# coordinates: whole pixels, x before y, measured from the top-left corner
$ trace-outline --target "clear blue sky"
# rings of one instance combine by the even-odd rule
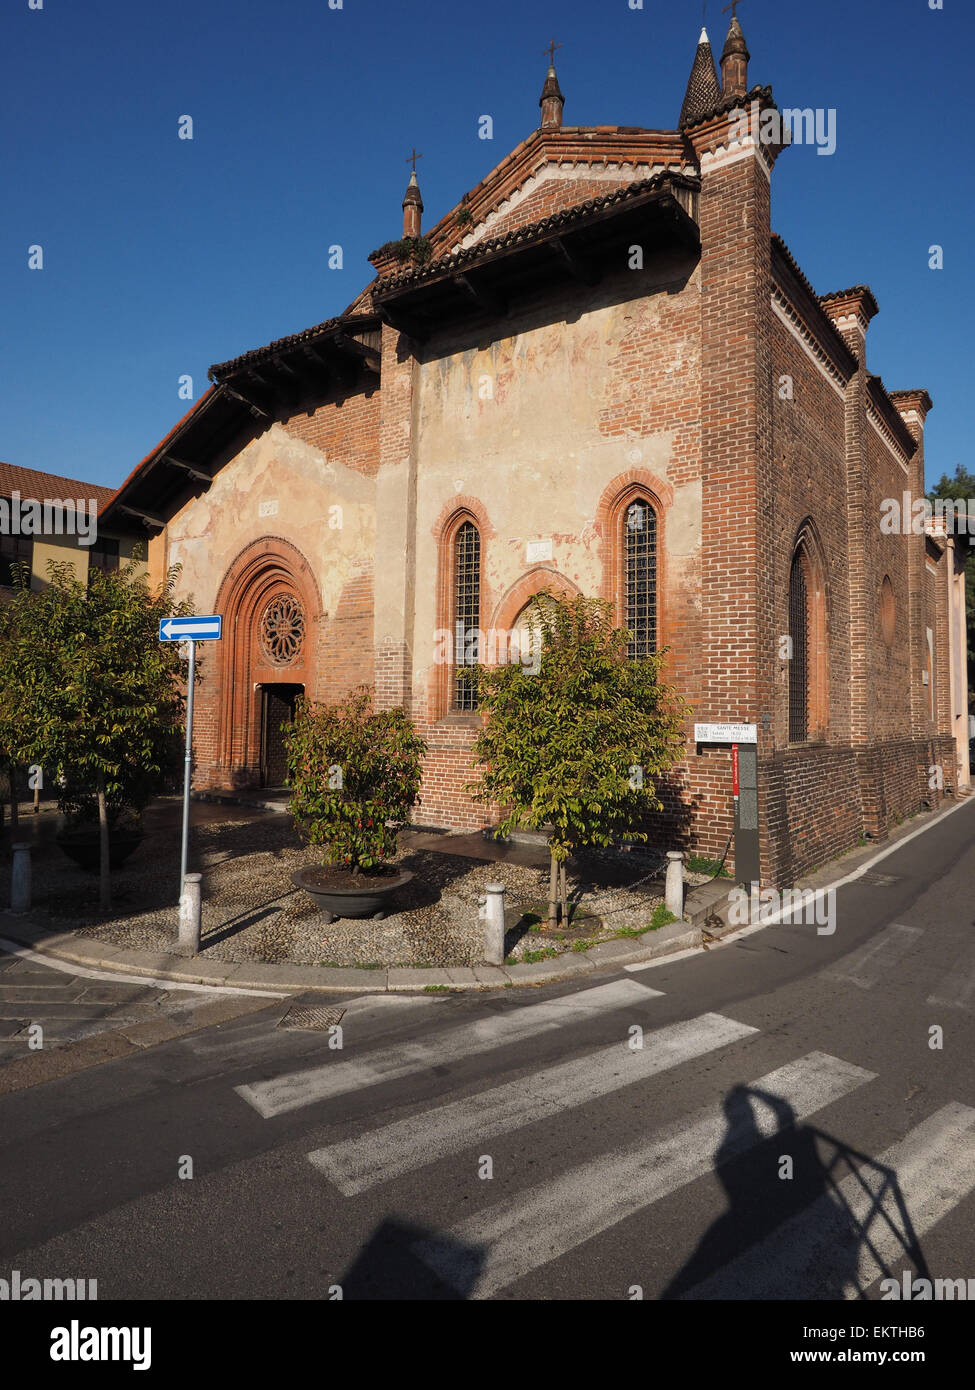
[[[428,227],[537,124],[545,45],[554,34],[567,123],[675,126],[702,19],[701,0],[645,0],[637,11],[624,0],[343,0],[339,10],[319,0],[50,0],[35,12],[25,0],[6,0],[0,24],[4,76],[0,88],[0,459],[114,487],[188,408],[177,396],[177,378],[187,372],[202,395],[208,366],[339,313],[372,276],[366,253],[400,233],[407,153],[415,142]],[[773,222],[819,293],[869,282],[881,305],[868,339],[868,363],[890,389],[925,386],[936,399],[927,437],[928,481],[971,461],[964,413],[971,401],[973,162],[968,145],[975,18],[973,0],[946,0],[940,13],[923,0],[743,0],[739,13],[752,55],[750,81],[771,84],[779,106],[836,108],[838,147],[832,158],[800,146],[784,152],[773,177]],[[706,22],[718,55],[728,23],[718,0],[709,0]],[[27,270],[27,247],[43,245],[44,270]],[[928,246],[944,246],[945,270],[928,269]],[[327,247],[343,246],[344,270],[327,269]],[[494,117],[494,141],[476,137],[481,114]],[[178,118],[193,116],[194,140],[177,139]]]

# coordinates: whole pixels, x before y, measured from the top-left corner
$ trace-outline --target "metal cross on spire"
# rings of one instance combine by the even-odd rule
[[[410,157],[409,155],[405,162],[411,163],[413,171],[415,174],[416,166],[416,159],[423,157],[421,153],[417,152],[413,146]]]
[[[737,18],[736,13],[737,5],[743,1],[741,0],[731,0],[731,3],[723,8],[722,12],[726,13],[731,10],[733,20]]]
[[[554,52],[563,46],[561,44],[557,43],[552,39],[549,46],[544,52],[549,55],[550,62],[550,66],[554,66]]]

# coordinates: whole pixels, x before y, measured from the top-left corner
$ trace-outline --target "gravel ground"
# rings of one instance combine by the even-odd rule
[[[634,891],[626,886],[660,869],[660,856],[599,851],[568,869],[569,893],[583,889],[583,903],[570,927],[553,935],[529,927],[522,916],[547,901],[548,871],[506,862],[486,862],[456,855],[402,846],[394,861],[417,876],[395,896],[397,910],[381,921],[341,919],[326,925],[313,900],[289,882],[293,870],[316,862],[314,851],[302,844],[286,816],[270,816],[252,821],[217,821],[195,828],[191,863],[204,872],[202,957],[229,962],[299,963],[333,965],[472,965],[483,958],[477,899],[487,881],[503,881],[508,891],[508,951],[514,959],[569,950],[574,942],[607,939],[622,929],[645,929],[662,897],[662,880],[647,882]],[[50,850],[34,865],[34,915],[58,930],[69,928],[121,947],[167,952],[175,948],[177,901],[173,854],[159,855],[157,838],[150,836],[113,878],[113,911],[106,916],[99,912],[97,878],[79,870],[57,850]]]

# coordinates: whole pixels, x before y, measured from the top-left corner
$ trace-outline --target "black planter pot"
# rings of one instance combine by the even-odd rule
[[[55,839],[61,850],[85,871],[98,873],[100,869],[100,846],[99,833],[97,828],[92,831],[69,831],[58,834]],[[114,870],[121,867],[142,842],[144,835],[141,830],[114,830],[109,833],[109,857],[110,869]]]
[[[328,921],[341,917],[350,919],[383,918],[391,909],[390,899],[395,892],[413,879],[414,873],[405,870],[388,877],[378,877],[359,888],[321,888],[315,882],[319,869],[314,866],[295,871],[291,877],[293,883],[312,897]]]

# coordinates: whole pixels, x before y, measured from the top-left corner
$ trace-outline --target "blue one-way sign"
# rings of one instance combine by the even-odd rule
[[[208,616],[189,616],[173,617],[160,620],[159,641],[218,640],[222,635],[222,615],[210,615]]]

